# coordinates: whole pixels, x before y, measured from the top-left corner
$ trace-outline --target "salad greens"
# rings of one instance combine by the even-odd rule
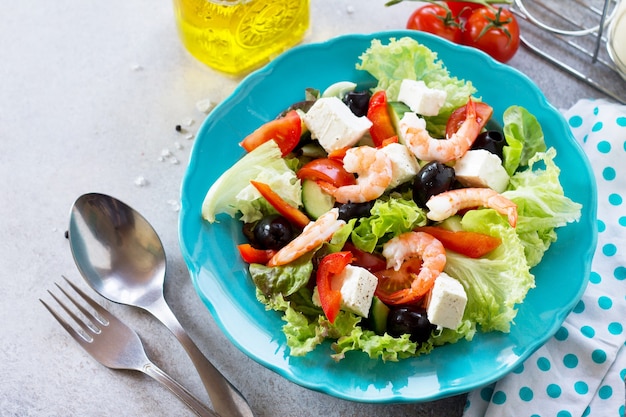
[[[351,220],[327,243],[287,265],[273,267],[252,263],[248,269],[256,288],[257,298],[270,310],[282,312],[283,330],[292,356],[304,355],[328,339],[332,339],[333,358],[340,360],[351,350],[361,350],[373,358],[394,361],[428,352],[437,346],[463,339],[471,340],[478,331],[508,332],[515,318],[518,306],[535,283],[531,268],[540,262],[544,254],[557,237],[555,229],[579,219],[581,206],[565,196],[559,180],[560,171],[554,161],[556,149],[546,147],[541,127],[536,118],[522,107],[513,106],[504,113],[504,132],[508,144],[505,148],[503,165],[511,177],[507,189],[502,194],[518,206],[518,223],[514,228],[494,209],[471,210],[442,222],[443,228],[481,233],[499,238],[502,242],[499,247],[481,258],[473,259],[448,250],[444,271],[458,280],[466,291],[468,300],[461,324],[456,330],[441,328],[433,332],[429,340],[420,344],[411,341],[407,334],[395,338],[387,333],[380,335],[362,326],[362,318],[350,312],[340,311],[333,324],[326,318],[321,308],[314,304],[310,278],[313,271],[315,254],[340,251],[348,239],[357,247],[366,252],[379,251],[383,243],[395,236],[428,223],[426,212],[415,204],[411,196],[395,191],[378,199],[371,210],[370,216]],[[221,176],[208,192],[202,208],[202,215],[208,222],[214,222],[217,213],[225,213],[233,217],[240,213],[242,222],[252,222],[273,209],[250,185],[250,179],[267,183],[287,201],[296,206],[301,205],[300,184],[288,160],[283,159],[276,143],[270,140],[247,154]],[[391,101],[397,96],[402,79],[423,80],[431,88],[447,91],[447,100],[439,115],[427,119],[430,132],[442,132],[452,111],[466,103],[469,96],[476,92],[471,83],[451,77],[435,53],[411,38],[393,39],[386,46],[376,39],[361,56],[356,68],[370,72],[379,82],[373,90],[385,90]]]

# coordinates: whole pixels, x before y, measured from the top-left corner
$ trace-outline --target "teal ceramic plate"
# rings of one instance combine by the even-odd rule
[[[322,43],[305,45],[292,49],[262,69],[248,76],[227,99],[215,108],[199,130],[182,187],[182,206],[179,229],[182,251],[198,293],[218,324],[234,345],[256,361],[297,384],[348,400],[377,403],[427,401],[462,393],[495,381],[514,369],[558,330],[566,316],[580,298],[587,284],[596,237],[596,189],[588,162],[559,112],[548,103],[540,91],[526,76],[480,52],[452,44],[427,34],[405,31],[396,31],[361,35],[347,35]],[[431,354],[394,363],[371,360],[364,354],[351,354],[337,364],[330,358],[330,345],[323,345],[304,357],[290,357],[281,328],[283,323],[278,315],[267,311],[256,299],[254,288],[234,245],[243,242],[240,224],[228,217],[220,217],[220,223],[210,225],[202,221],[200,213],[204,196],[213,182],[244,153],[237,143],[247,134],[292,103],[301,100],[306,87],[322,89],[336,81],[353,80],[362,86],[373,85],[373,80],[366,72],[355,70],[355,64],[374,38],[385,40],[409,35],[438,53],[452,75],[472,81],[485,101],[494,107],[494,114],[500,116],[509,105],[522,105],[536,115],[543,127],[547,143],[557,148],[557,162],[562,169],[562,182],[567,196],[583,205],[582,220],[559,230],[557,242],[552,246],[541,264],[532,271],[536,276],[536,288],[530,291],[518,314],[510,333],[478,334],[471,343],[465,341],[435,349]]]

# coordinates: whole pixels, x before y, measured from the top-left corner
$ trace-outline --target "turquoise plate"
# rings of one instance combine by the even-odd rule
[[[218,324],[234,345],[254,360],[297,384],[348,400],[377,403],[429,401],[469,391],[497,380],[515,368],[557,331],[584,291],[589,277],[591,260],[596,241],[596,189],[589,164],[560,113],[548,103],[537,87],[524,74],[496,62],[481,52],[452,44],[428,34],[410,31],[392,32],[342,36],[322,43],[299,46],[280,56],[267,66],[248,76],[227,99],[215,108],[199,130],[182,187],[182,209],[180,214],[179,231],[183,255],[190,271],[195,288]],[[362,86],[374,85],[374,81],[368,73],[355,69],[355,64],[374,38],[385,40],[410,36],[437,52],[452,75],[472,81],[485,101],[494,107],[494,114],[500,117],[509,105],[522,105],[536,115],[543,127],[547,143],[558,150],[557,162],[562,170],[561,178],[567,196],[584,206],[580,221],[559,230],[557,242],[552,246],[541,264],[532,271],[536,276],[536,288],[530,291],[518,314],[510,333],[478,334],[471,343],[465,341],[435,349],[431,354],[394,363],[371,360],[363,353],[352,353],[338,363],[333,362],[329,343],[322,345],[305,357],[290,357],[281,328],[283,323],[277,314],[265,310],[255,297],[255,290],[235,245],[243,241],[240,223],[224,215],[217,224],[208,224],[201,219],[201,207],[205,194],[213,182],[243,154],[238,142],[262,123],[272,119],[287,106],[302,99],[306,87],[322,89],[336,81],[351,80]]]

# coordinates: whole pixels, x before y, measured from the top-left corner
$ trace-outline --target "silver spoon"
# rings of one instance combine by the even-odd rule
[[[163,290],[166,267],[165,253],[160,238],[146,219],[133,209],[115,198],[103,194],[89,193],[78,198],[71,209],[68,236],[73,257],[79,270],[90,286],[102,296],[114,302],[144,309],[158,319],[175,335],[186,351],[197,369],[215,410],[222,417],[254,417],[253,413],[244,397],[209,361],[183,329],[165,300]]]

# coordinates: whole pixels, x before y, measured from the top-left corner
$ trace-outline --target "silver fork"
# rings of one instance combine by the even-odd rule
[[[92,307],[97,314],[93,314],[60,286],[56,282],[55,284],[60,290],[88,320],[89,323],[81,319],[71,309],[49,290],[47,291],[75,322],[79,326],[80,330],[75,329],[48,304],[40,299],[42,303],[63,327],[86,351],[103,365],[112,369],[136,370],[146,374],[164,385],[200,417],[219,417],[218,414],[208,408],[171,377],[149,360],[146,354],[139,336],[134,331],[88,296],[67,278],[63,277],[66,281],[80,297]]]

